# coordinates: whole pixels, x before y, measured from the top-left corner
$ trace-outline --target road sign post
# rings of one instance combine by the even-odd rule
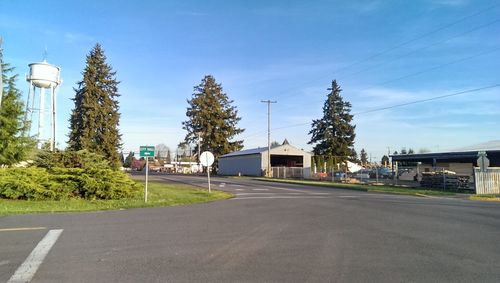
[[[487,155],[486,151],[479,151],[478,154],[477,164],[480,169],[481,172],[486,172],[488,167],[490,166],[490,162],[488,158],[487,159]]]
[[[148,181],[149,163],[148,165],[149,157],[155,156],[154,155],[155,147],[153,146],[140,146],[140,157],[145,157],[146,161],[145,183],[144,195],[144,199],[147,204],[148,198]]]
[[[207,171],[208,187],[209,193],[211,192],[210,175],[210,167],[213,163],[214,161],[214,157],[212,153],[208,151],[204,151],[200,156],[200,160],[203,166],[207,167]]]
[[[145,203],[147,203],[148,191],[148,176],[149,168],[148,163],[149,157],[146,157],[146,164],[145,181],[145,186],[144,195]]]

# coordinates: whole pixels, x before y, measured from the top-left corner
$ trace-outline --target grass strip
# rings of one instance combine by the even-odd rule
[[[495,201],[500,202],[500,196],[498,195],[473,195],[468,198],[471,200],[488,201]]]
[[[207,202],[231,198],[232,194],[225,192],[214,190],[210,193],[206,190],[186,185],[172,184],[168,184],[156,182],[148,182],[148,202],[144,203],[143,194],[139,197],[131,199],[111,200],[93,200],[75,199],[55,201],[38,201],[12,200],[0,199],[0,216],[18,214],[41,213],[68,212],[98,211],[105,210],[112,210],[136,208],[147,207],[172,206]],[[143,186],[143,182],[139,182]]]
[[[335,183],[324,181],[295,180],[283,179],[257,178],[254,179],[259,180],[273,182],[285,183],[306,185],[310,185],[326,187],[335,188],[354,190],[370,192],[374,192],[396,194],[419,196],[451,196],[456,194],[451,192],[440,191],[428,189],[407,188],[403,187],[398,187],[379,185],[352,184],[340,183]]]

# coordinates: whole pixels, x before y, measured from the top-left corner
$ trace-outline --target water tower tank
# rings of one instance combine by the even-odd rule
[[[56,66],[49,64],[46,61],[42,62],[29,64],[30,70],[29,74],[26,80],[32,82],[33,85],[40,88],[50,88],[58,86],[60,82],[60,68]]]

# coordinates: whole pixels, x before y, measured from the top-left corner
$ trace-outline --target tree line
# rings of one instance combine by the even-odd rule
[[[106,61],[106,57],[100,44],[96,44],[86,57],[86,66],[82,73],[83,77],[77,84],[73,100],[74,106],[69,119],[70,124],[67,150],[74,152],[84,150],[102,156],[115,168],[121,166],[122,158],[120,153],[121,143],[121,135],[118,130],[120,114],[119,115],[118,88],[119,83],[116,79],[116,73]],[[21,91],[16,87],[17,75],[13,74],[14,69],[3,60],[3,50],[0,45],[0,65],[2,88],[0,99],[0,166],[9,166],[34,157],[37,153],[35,146],[35,136],[30,136],[27,132],[30,122],[25,117],[24,104],[21,97]]]
[[[85,150],[105,157],[112,165],[119,166],[125,161],[120,151],[122,145],[122,136],[118,129],[120,117],[118,99],[120,95],[118,89],[119,82],[116,78],[116,72],[108,63],[101,44],[96,44],[86,57],[86,66],[82,73],[82,80],[75,86],[74,106],[69,119],[68,150],[73,151]],[[236,138],[246,130],[238,126],[241,119],[234,103],[212,75],[206,75],[198,85],[194,86],[191,98],[187,99],[186,120],[181,124],[186,133],[182,144],[190,146],[199,144],[200,151],[211,151],[217,157],[243,148],[243,140]],[[336,80],[332,80],[323,107],[323,115],[317,119],[312,120],[309,144],[313,145],[313,154],[334,157],[340,162],[347,160],[360,161],[354,148],[355,132],[350,102],[344,100],[341,94],[342,90]],[[0,111],[0,164],[9,165],[26,159],[34,147],[34,138],[23,135],[29,122],[24,119],[23,103],[21,99],[21,92],[14,86],[17,76],[11,74],[13,69],[3,62],[3,50],[0,49],[0,58],[2,66],[3,99]],[[363,148],[361,152],[361,162],[366,162],[366,153]]]

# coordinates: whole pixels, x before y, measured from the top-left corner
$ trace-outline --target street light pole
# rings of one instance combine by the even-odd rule
[[[272,176],[271,171],[271,154],[270,149],[271,151],[270,140],[270,127],[271,119],[270,121],[271,107],[271,103],[277,103],[277,101],[265,100],[261,100],[262,103],[267,103],[268,109],[268,145],[267,164],[267,177],[271,177]]]

